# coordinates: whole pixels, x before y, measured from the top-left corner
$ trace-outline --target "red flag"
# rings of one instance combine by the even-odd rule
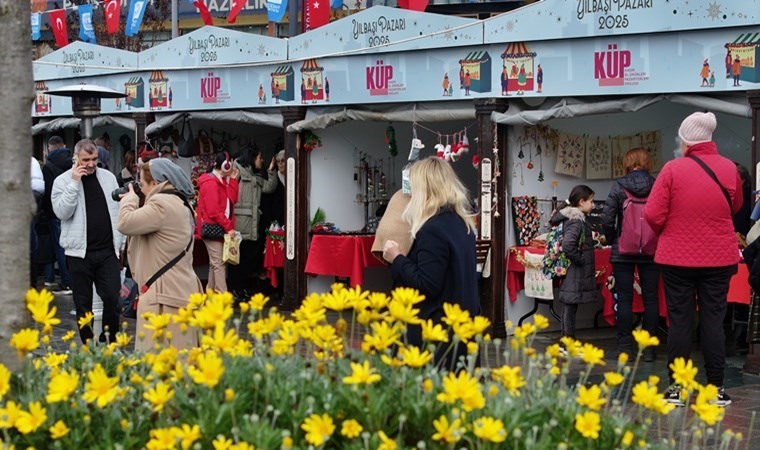
[[[119,0],[108,0],[106,4],[104,13],[106,18],[107,30],[109,34],[113,34],[119,31],[120,11]]]
[[[199,11],[201,15],[203,21],[205,25],[214,26],[213,19],[205,3],[201,0],[195,0],[193,4]]]
[[[303,27],[304,31],[313,30],[328,23],[330,19],[330,0],[304,0],[304,12]]]
[[[64,9],[51,10],[49,14],[50,25],[54,34],[56,44],[59,48],[68,45],[69,41],[66,23],[66,14]]]
[[[408,0],[408,5],[402,7],[405,9],[424,12],[428,4],[428,0]]]
[[[233,1],[228,18],[228,24],[235,24],[237,16],[242,10],[245,5],[246,0],[233,0]]]
[[[409,0],[398,0],[397,2],[398,6],[402,9],[409,9],[408,6]]]

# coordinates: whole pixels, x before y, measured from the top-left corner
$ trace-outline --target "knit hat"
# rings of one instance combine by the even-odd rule
[[[691,146],[703,142],[708,142],[712,140],[712,135],[717,125],[716,117],[713,113],[709,112],[704,113],[700,112],[696,112],[684,119],[678,131],[678,135],[681,141],[687,146]]]

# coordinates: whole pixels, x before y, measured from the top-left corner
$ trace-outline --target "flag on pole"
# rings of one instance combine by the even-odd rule
[[[82,41],[94,44],[97,42],[92,20],[92,14],[93,6],[89,4],[78,5],[78,9],[80,20],[80,26],[79,37]]]
[[[135,35],[139,32],[148,0],[131,0],[129,8],[128,16],[125,28],[125,35],[130,37]]]
[[[56,44],[59,48],[68,45],[69,41],[66,23],[66,13],[64,9],[59,9],[57,10],[50,11],[49,15],[50,25],[53,31],[56,42]]]
[[[246,0],[232,0],[232,3],[228,17],[228,24],[234,24],[238,15],[242,10],[245,5]]]
[[[37,12],[31,14],[31,22],[32,36],[32,40],[39,40],[41,37],[41,13]]]
[[[310,31],[328,23],[330,18],[330,0],[304,0],[303,9],[303,18],[302,25],[303,31]]]
[[[104,14],[105,16],[107,27],[107,32],[110,34],[118,33],[119,29],[120,13],[119,0],[108,0],[105,6]]]
[[[273,22],[282,22],[283,19],[288,9],[288,0],[268,0],[266,4],[268,12],[268,21]]]
[[[208,8],[202,0],[195,0],[193,4],[199,11],[203,21],[205,25],[214,26],[213,19]]]
[[[331,8],[334,9],[342,9],[344,2],[343,0],[331,0]]]

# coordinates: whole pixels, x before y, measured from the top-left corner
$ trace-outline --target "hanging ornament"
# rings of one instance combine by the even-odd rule
[[[303,137],[303,149],[307,151],[311,151],[316,148],[322,146],[321,138],[310,130],[305,130]]]
[[[386,129],[385,136],[387,146],[388,144],[388,149],[391,156],[395,157],[398,153],[397,142],[396,143],[395,130],[394,128],[390,123]]]
[[[530,170],[534,169],[534,165],[532,161],[532,148],[533,147],[529,146],[529,161],[527,165],[527,169]]]
[[[469,141],[466,134],[466,128],[463,132],[462,130],[461,150],[463,152],[469,152]]]
[[[475,170],[477,170],[479,167],[479,156],[477,155],[473,155],[472,160],[472,165]]]
[[[539,154],[538,153],[539,159],[540,168],[538,176],[538,182],[542,182],[544,181],[543,166],[543,162],[542,164],[543,159],[541,155]]]

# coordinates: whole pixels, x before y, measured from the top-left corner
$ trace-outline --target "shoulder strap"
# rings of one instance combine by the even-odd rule
[[[165,273],[169,270],[186,255],[194,241],[194,233],[191,233],[190,239],[185,249],[178,255],[168,262],[149,278],[146,282],[140,289],[140,293],[143,294],[148,291],[151,285],[161,277]],[[176,191],[169,190],[160,193],[174,195],[180,198],[192,214],[192,208],[187,198]]]
[[[714,172],[699,158],[693,155],[688,155],[687,157],[693,160],[701,166],[702,168],[714,181],[719,186],[725,197],[729,206],[729,210],[732,211],[732,202],[729,194],[725,187],[721,184]]]

